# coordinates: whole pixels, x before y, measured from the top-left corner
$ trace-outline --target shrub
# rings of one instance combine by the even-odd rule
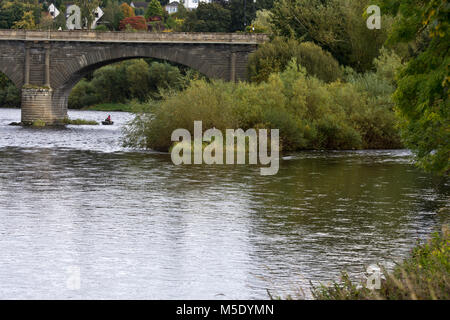
[[[310,42],[301,43],[293,39],[275,38],[274,40],[259,47],[257,51],[250,56],[248,66],[248,72],[251,80],[257,82],[266,81],[271,73],[283,71],[287,65],[293,58],[307,70],[308,74],[312,75],[326,82],[332,82],[342,77],[343,73],[337,61],[327,52],[318,46]]]
[[[147,31],[147,24],[145,18],[141,16],[136,16],[134,17],[129,17],[124,19],[120,21],[119,25],[119,29],[122,31],[127,29],[127,26],[132,29],[135,30]]]
[[[97,27],[96,25],[95,31],[99,31],[102,32],[109,31],[109,29],[104,25],[98,25]]]
[[[388,272],[384,269],[380,290],[370,290],[365,288],[364,284],[353,283],[344,272],[340,283],[334,283],[330,286],[326,286],[322,285],[313,289],[313,294],[316,299],[327,300],[351,300],[358,299],[365,300],[369,299],[404,300],[448,300],[450,297],[450,233],[446,227],[444,227],[442,233],[435,233],[428,242],[418,246],[412,250],[411,256],[394,268],[393,272]]]
[[[68,103],[68,107],[74,109],[79,109],[84,107],[93,105],[101,101],[97,95],[94,87],[87,81],[84,79],[77,84],[75,86],[72,90],[69,96]]]
[[[139,113],[125,131],[124,144],[129,147],[146,148],[164,151],[169,151],[171,144],[171,133],[178,128],[189,129],[192,135],[194,121],[201,120],[205,130],[214,127],[220,130],[241,128],[245,130],[255,128],[280,129],[281,149],[285,151],[308,149],[358,149],[369,146],[383,148],[395,145],[398,136],[393,123],[393,112],[388,105],[371,105],[372,101],[366,93],[360,92],[354,84],[337,82],[328,84],[312,76],[307,76],[306,70],[297,64],[294,58],[284,72],[272,74],[266,82],[258,83],[225,83],[221,81],[206,82],[202,80],[194,81],[184,91],[166,96],[163,100],[158,102],[152,101],[146,109]],[[371,120],[376,115],[375,120]]]

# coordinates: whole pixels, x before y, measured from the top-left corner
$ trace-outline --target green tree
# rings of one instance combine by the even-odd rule
[[[231,14],[230,10],[226,9],[219,4],[215,3],[203,3],[203,2],[199,4],[198,8],[187,13],[187,16],[182,27],[184,31],[191,32],[229,32],[231,25]]]
[[[11,80],[10,80],[2,73],[0,73],[0,107],[8,107],[13,108],[20,107],[21,98],[21,94],[19,89],[14,85]]]
[[[450,71],[450,57],[449,53],[450,41],[449,23],[450,19],[450,8],[447,0],[433,0],[429,1],[421,0],[382,0],[383,9],[397,15],[397,20],[390,35],[389,43],[407,42],[411,41],[422,44],[416,47],[413,57],[398,75],[398,87],[394,95],[394,99],[401,121],[402,136],[407,146],[415,152],[420,166],[426,170],[443,175],[448,175],[450,168],[449,162],[450,156],[450,110],[449,95]]]
[[[20,21],[16,21],[12,27],[14,29],[25,29],[29,30],[37,28],[36,27],[36,26],[33,14],[31,11],[27,11],[29,12],[25,12],[21,20]]]
[[[157,0],[152,0],[149,4],[146,10],[145,14],[145,18],[149,19],[148,18],[156,16],[161,17],[163,16],[163,9],[160,2]]]
[[[59,6],[60,14],[55,18],[54,23],[54,28],[57,29],[62,28],[60,29],[64,30],[67,28],[66,25],[66,16],[65,18],[66,7],[63,5]]]
[[[126,71],[126,75],[130,91],[132,97],[137,99],[142,102],[146,101],[149,96],[149,86],[150,88],[149,79],[150,79],[149,66],[143,59],[137,60],[127,66]]]
[[[94,72],[94,77],[91,83],[95,89],[98,96],[104,102],[126,102],[130,95],[129,92],[129,88],[125,71],[125,64],[117,64],[115,65],[109,65],[99,69]]]
[[[41,15],[41,6],[37,0],[24,1],[14,0],[12,1],[0,1],[0,28],[5,29],[9,29],[13,27],[14,23],[18,22],[23,20],[24,14],[27,12],[32,12],[33,19],[35,24],[39,24]]]
[[[102,17],[102,21],[107,25],[110,30],[115,31],[119,30],[119,26],[120,22],[121,21],[125,18],[124,14],[116,0],[109,0],[104,10],[104,16]]]
[[[382,46],[386,40],[391,18],[383,15],[383,28],[379,30],[371,30],[367,29],[365,13],[367,6],[371,4],[369,0],[354,1],[344,0],[281,0],[276,2],[272,11],[272,22],[274,26],[274,31],[279,35],[287,37],[294,37],[301,40],[312,41],[331,53],[341,64],[350,66],[359,71],[367,71],[373,67],[373,60],[377,57]]]
[[[248,68],[249,76],[252,81],[258,82],[267,81],[271,73],[284,71],[287,66],[294,57],[298,64],[304,67],[307,71],[309,75],[312,75],[326,82],[331,82],[335,81],[343,76],[339,63],[335,60],[331,54],[315,44],[311,42],[307,42],[301,43],[294,39],[285,39],[277,36],[273,41],[265,43],[259,47],[257,51],[252,54],[249,59]]]

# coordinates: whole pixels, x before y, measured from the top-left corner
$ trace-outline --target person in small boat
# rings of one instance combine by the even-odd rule
[[[109,114],[105,121],[106,122],[111,123],[112,121],[111,122],[111,117]]]

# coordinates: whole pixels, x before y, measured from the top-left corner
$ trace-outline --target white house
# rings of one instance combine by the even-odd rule
[[[172,1],[174,2],[171,2],[165,6],[165,10],[170,14],[176,13],[178,11],[178,7],[180,4],[180,3],[176,1]]]
[[[211,0],[185,0],[184,2],[184,6],[188,9],[190,10],[198,8],[199,2],[211,3],[213,1]]]
[[[170,14],[174,13],[178,11],[178,5],[184,5],[185,9],[192,10],[197,8],[200,2],[209,3],[213,2],[211,1],[213,0],[180,0],[180,2],[174,1],[171,2],[165,6],[165,10]]]

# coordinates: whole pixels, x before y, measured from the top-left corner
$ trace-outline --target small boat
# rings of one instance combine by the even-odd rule
[[[102,125],[112,125],[115,123],[112,121],[102,121]]]

